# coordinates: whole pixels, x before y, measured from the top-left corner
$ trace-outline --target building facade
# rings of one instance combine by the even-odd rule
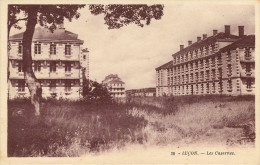
[[[106,76],[104,80],[103,79],[102,84],[104,84],[107,88],[113,97],[118,98],[125,97],[125,83],[120,79],[122,78],[119,78],[117,74],[111,74],[107,76]]]
[[[80,62],[81,68],[82,66],[82,71],[85,77],[85,78],[89,80],[90,79],[89,74],[89,52],[87,48],[83,49],[82,49],[80,57],[81,58]]]
[[[127,90],[126,92],[126,96],[131,97],[152,97],[156,96],[156,88],[142,88],[140,89],[135,89]]]
[[[42,87],[42,97],[45,98],[51,97],[58,98],[77,99],[81,97],[82,73],[82,68],[86,67],[87,59],[81,54],[83,41],[78,38],[77,34],[71,32],[66,30],[62,27],[58,28],[52,33],[49,29],[37,27],[34,32],[32,44],[32,56],[33,62],[32,66],[34,73],[36,77],[40,82]],[[23,32],[9,37],[11,49],[9,53],[9,83],[8,81],[9,89],[9,97],[10,99],[22,97],[29,97],[30,95],[29,91],[25,84],[23,68],[22,57],[23,48],[22,44]]]
[[[156,69],[156,96],[185,95],[196,95],[215,94],[238,95],[248,95],[255,94],[255,35],[244,35],[244,26],[238,26],[239,35],[234,35],[230,34],[230,25],[225,25],[225,32],[218,33],[217,30],[213,30],[213,35],[209,37],[205,34],[203,34],[203,38],[197,36],[197,42],[192,44],[192,41],[188,41],[188,46],[184,49],[184,45],[180,45],[180,51],[179,51],[172,55],[173,59],[167,63],[157,68]]]

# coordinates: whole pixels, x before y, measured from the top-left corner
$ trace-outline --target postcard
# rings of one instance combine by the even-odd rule
[[[44,1],[13,0],[9,1],[1,1],[1,54],[0,58],[1,76],[0,114],[1,122],[0,164],[152,164],[260,164],[259,123],[260,110],[259,103],[259,26],[260,2],[255,0],[225,1],[201,1],[197,0],[175,1],[166,0],[150,1],[93,1],[50,0]]]

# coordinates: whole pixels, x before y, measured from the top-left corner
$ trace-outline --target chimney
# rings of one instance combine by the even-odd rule
[[[203,34],[203,39],[206,39],[207,38],[207,34]]]
[[[243,37],[244,35],[244,26],[238,26],[239,33],[239,37]]]
[[[213,35],[215,35],[219,32],[217,30],[213,30]]]
[[[192,43],[191,39],[189,42],[188,40],[188,45],[191,45]]]
[[[230,25],[225,25],[225,34],[230,34]]]
[[[184,45],[180,45],[180,50],[184,49]]]
[[[197,37],[197,41],[198,43],[201,39],[201,37]]]

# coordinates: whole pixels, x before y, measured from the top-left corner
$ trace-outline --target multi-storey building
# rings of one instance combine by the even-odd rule
[[[107,88],[113,97],[118,98],[125,97],[125,83],[120,79],[122,78],[119,78],[117,74],[111,74],[107,76],[106,76],[104,80],[103,79],[102,84],[104,84]]]
[[[180,45],[180,51],[179,51],[172,55],[173,60],[157,68],[156,69],[156,90],[157,96],[170,95],[193,95],[216,94],[239,95],[255,94],[255,62],[254,58],[255,54],[255,35],[244,35],[244,26],[239,26],[238,31],[239,35],[234,35],[230,34],[230,26],[225,24],[225,32],[218,33],[217,30],[213,30],[213,35],[209,37],[205,34],[203,34],[203,38],[197,36],[197,42],[192,44],[192,41],[188,41],[188,46],[184,49],[184,45]]]
[[[40,27],[36,28],[33,37],[31,54],[33,61],[32,67],[36,78],[40,81],[42,88],[42,96],[46,98],[47,97],[63,98],[76,99],[80,97],[81,93],[81,82],[82,76],[81,69],[86,66],[87,59],[81,53],[83,41],[79,39],[77,34],[70,32],[61,26],[52,33],[49,29]],[[11,49],[9,53],[9,99],[20,97],[30,97],[29,91],[25,84],[23,68],[22,57],[23,48],[22,43],[23,33],[19,33],[10,37],[10,41]]]
[[[142,88],[140,89],[135,89],[127,90],[126,92],[126,96],[131,97],[151,97],[156,96],[156,88]]]
[[[91,79],[89,77],[89,52],[87,48],[83,49],[82,48],[81,55],[80,66],[81,64],[83,74],[85,74],[85,78],[87,79]]]

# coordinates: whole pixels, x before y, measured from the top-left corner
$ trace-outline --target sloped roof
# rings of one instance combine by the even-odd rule
[[[205,45],[207,45],[211,44],[215,42],[219,39],[239,39],[239,37],[235,35],[223,33],[224,32],[220,32],[215,35],[208,37],[205,39],[199,40],[201,41],[196,42],[181,50],[172,55],[173,56],[174,56],[188,52],[192,50],[197,49]]]
[[[37,27],[35,30],[33,37],[33,41],[69,41],[82,43],[85,41],[78,39],[78,35],[69,31],[68,31],[63,28],[61,28],[55,29],[53,33],[48,29],[46,28]],[[10,41],[21,40],[22,40],[24,32],[23,32],[21,33],[20,33],[10,36]]]
[[[249,36],[244,36],[238,40],[231,44],[225,47],[221,48],[219,52],[217,53],[227,52],[225,51],[232,50],[238,48],[251,47],[255,47],[255,35],[247,35]]]
[[[125,84],[123,81],[119,80],[112,80],[106,83],[108,84],[112,84],[116,83]]]
[[[155,69],[156,70],[165,69],[174,67],[173,66],[173,61],[172,60],[160,66]]]

